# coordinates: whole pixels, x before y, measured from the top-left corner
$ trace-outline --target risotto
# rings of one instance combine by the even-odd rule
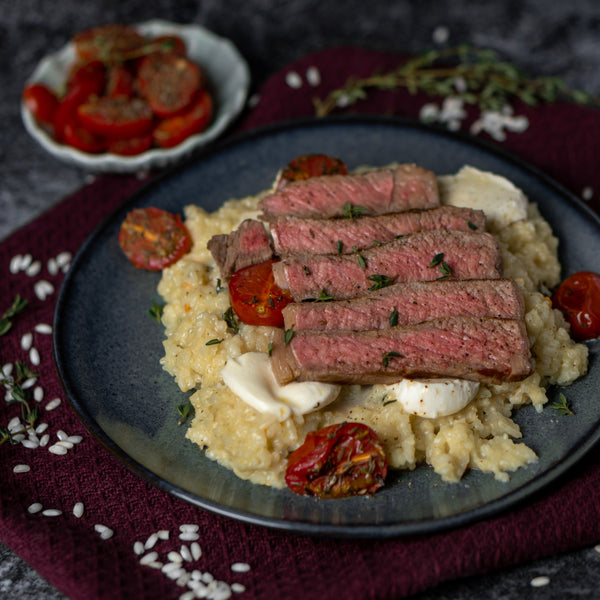
[[[525,321],[536,370],[524,381],[499,385],[481,384],[474,399],[458,413],[429,419],[406,412],[400,402],[390,401],[385,385],[343,386],[339,397],[325,408],[305,415],[293,413],[283,419],[259,412],[238,398],[223,382],[221,372],[229,358],[252,352],[267,353],[275,329],[241,324],[234,334],[222,316],[230,307],[229,294],[206,244],[213,235],[234,231],[244,219],[257,217],[257,203],[263,195],[227,201],[217,212],[209,213],[197,206],[185,207],[185,223],[193,239],[193,249],[174,265],[164,270],[158,290],[166,303],[162,318],[165,329],[163,368],[171,374],[182,391],[191,391],[195,415],[185,435],[205,451],[206,455],[250,482],[283,488],[288,455],[301,444],[308,432],[343,421],[361,422],[371,427],[383,443],[390,469],[411,470],[426,462],[445,481],[458,482],[468,468],[489,472],[500,481],[508,480],[508,473],[537,460],[536,454],[521,440],[521,431],[511,417],[516,408],[531,403],[539,412],[547,401],[546,388],[550,385],[568,385],[587,371],[587,346],[573,342],[562,314],[552,306],[547,293],[559,283],[560,267],[557,255],[558,241],[535,204],[522,200],[527,217],[511,221],[498,207],[507,198],[522,193],[504,179],[466,167],[455,175],[438,177],[442,204],[469,205],[473,193],[496,208],[488,214],[487,206],[480,206],[488,216],[488,230],[497,236],[501,246],[505,277],[516,280],[525,298]],[[221,342],[207,345],[213,339]]]

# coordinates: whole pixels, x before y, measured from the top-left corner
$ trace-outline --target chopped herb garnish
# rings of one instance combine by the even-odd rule
[[[293,324],[292,327],[289,329],[285,330],[284,337],[284,341],[286,345],[290,342],[293,337],[294,333],[293,328]]]
[[[565,395],[561,392],[559,395],[559,400],[558,400],[549,406],[554,409],[561,415],[565,415],[574,416],[575,414],[571,408],[570,403],[567,399]]]
[[[268,356],[271,357],[273,348],[273,342],[269,342],[268,347]]]
[[[384,407],[390,404],[397,402],[397,399],[395,398],[391,399],[386,401],[385,399],[387,395],[383,397],[383,404],[382,404]]]
[[[451,269],[448,264],[444,261],[442,261],[442,262],[438,267],[439,271],[441,272],[442,276],[437,279],[445,279],[450,276],[452,275],[452,273]]]
[[[182,425],[186,421],[190,415],[192,411],[193,407],[189,399],[185,404],[178,405],[177,409],[180,416],[178,423],[178,425]]]
[[[363,256],[359,254],[357,254],[357,258],[359,266],[363,269],[366,269],[366,264],[365,260]]]
[[[307,265],[303,265],[302,268],[305,275],[310,276],[310,270],[308,266]]]
[[[469,220],[467,220],[467,224],[470,229],[473,230],[478,230],[478,229],[477,225],[476,225]]]
[[[383,367],[387,368],[390,359],[394,357],[399,357],[403,356],[399,353],[395,351],[391,351],[387,352],[382,355],[382,359]]]
[[[215,338],[210,340],[204,345],[208,346],[220,344],[223,340],[224,339],[222,339]]]
[[[148,308],[148,312],[149,316],[159,323],[161,323],[162,316],[165,305],[152,301],[150,310]]]
[[[343,216],[347,218],[352,218],[357,217],[367,210],[366,207],[353,205],[349,202],[347,202],[342,206]]]
[[[394,306],[394,308],[390,314],[389,321],[390,327],[395,327],[398,323],[399,314],[396,308]]]
[[[433,258],[429,265],[430,269],[441,264],[443,260],[444,256],[444,253],[437,253]]]
[[[338,254],[341,254],[343,249],[343,244],[341,240],[338,240],[337,243],[337,250]]]
[[[239,333],[239,325],[232,307],[230,306],[222,315],[222,317],[225,321],[228,327],[234,335]]]
[[[367,279],[375,283],[368,290],[373,291],[392,285],[396,280],[398,276],[391,277],[384,275],[375,274],[368,277]]]
[[[323,290],[321,290],[319,296],[316,301],[328,301],[333,299],[333,296],[326,294],[327,293]]]
[[[16,295],[10,308],[4,312],[4,313],[0,318],[0,336],[4,335],[9,331],[12,326],[12,319],[24,309],[27,305],[28,301],[20,296],[21,295]]]
[[[222,285],[221,279],[219,278],[217,278],[216,288],[216,292],[219,293],[222,291],[223,291],[224,287]]]

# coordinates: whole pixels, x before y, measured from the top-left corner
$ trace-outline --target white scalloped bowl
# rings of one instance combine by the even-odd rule
[[[57,143],[38,123],[22,101],[21,105],[21,116],[28,133],[47,151],[60,160],[94,172],[130,173],[169,166],[189,155],[193,150],[214,140],[221,134],[243,109],[250,84],[249,69],[244,59],[230,41],[218,36],[198,25],[182,25],[159,20],[152,20],[134,25],[139,32],[150,36],[179,35],[186,43],[188,56],[203,67],[209,79],[216,109],[212,124],[203,132],[189,137],[176,147],[168,149],[155,148],[134,156],[122,156],[110,153],[96,154],[85,153],[66,145]],[[75,59],[74,45],[70,42],[60,50],[43,58],[26,83],[42,83],[55,90],[61,89],[64,84],[69,67]]]

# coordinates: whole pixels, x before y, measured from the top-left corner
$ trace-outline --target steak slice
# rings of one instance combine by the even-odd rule
[[[228,234],[215,235],[208,241],[207,246],[213,257],[224,280],[228,280],[235,271],[253,264],[257,264],[271,259],[273,255],[270,239],[262,222],[246,218],[240,225],[238,229]]]
[[[301,253],[330,254],[351,253],[354,247],[360,250],[393,240],[400,236],[427,230],[441,229],[485,231],[486,225],[484,212],[462,207],[443,206],[429,210],[413,211],[377,216],[363,216],[358,218],[312,219],[303,219],[296,217],[287,217],[270,222],[270,229],[276,254],[283,256]]]
[[[389,328],[395,320],[399,326],[408,325],[450,316],[469,316],[510,319],[522,319],[524,315],[524,300],[520,289],[514,280],[506,279],[462,280],[447,279],[438,281],[399,283],[350,300],[296,303],[289,304],[283,310],[285,329],[304,330],[364,330]]]
[[[332,299],[347,299],[356,297],[378,287],[378,280],[382,282],[381,278],[388,278],[387,282],[429,281],[449,276],[460,279],[496,279],[501,277],[502,259],[497,240],[489,233],[466,232],[447,230],[435,230],[415,233],[352,255],[297,255],[286,258],[273,265],[275,283],[281,288],[290,290],[294,300],[318,299],[324,294]]]
[[[283,188],[265,196],[258,205],[263,211],[262,218],[268,220],[289,216],[323,218],[339,217],[345,215],[344,206],[349,205],[362,207],[362,214],[377,215],[404,211],[414,209],[424,209],[439,206],[439,196],[436,178],[432,172],[413,165],[409,164],[369,171],[362,174],[344,175],[328,175],[289,183]]]
[[[497,383],[522,380],[532,372],[533,366],[525,324],[522,320],[463,317],[447,317],[414,325],[367,331],[296,331],[287,345],[283,340],[283,331],[275,343],[272,355],[272,364],[277,380],[282,384],[292,381],[316,381],[343,384],[361,384],[393,383],[403,378],[458,378],[487,383]]]

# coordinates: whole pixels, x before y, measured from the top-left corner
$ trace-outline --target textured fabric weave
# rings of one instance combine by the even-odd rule
[[[368,541],[322,539],[290,535],[238,522],[200,510],[149,485],[131,473],[86,433],[66,401],[50,413],[43,406],[62,393],[52,360],[51,336],[34,332],[34,344],[41,356],[39,385],[44,389],[40,421],[48,423],[53,444],[58,430],[85,436],[83,442],[63,457],[49,453],[46,448],[0,447],[0,538],[72,600],[177,599],[185,590],[158,570],[140,565],[132,546],[159,530],[169,530],[170,539],[159,541],[154,549],[164,562],[166,550],[179,549],[178,526],[185,523],[197,524],[203,555],[195,565],[221,581],[242,583],[247,590],[239,598],[288,599],[344,598],[350,600],[399,598],[448,580],[484,572],[595,543],[600,539],[600,458],[593,452],[556,485],[507,513],[469,526],[428,536]],[[14,234],[0,245],[0,308],[3,312],[17,293],[29,299],[30,305],[16,320],[9,334],[0,338],[0,365],[29,357],[20,346],[21,337],[39,323],[51,323],[56,295],[63,276],[48,274],[45,264],[63,250],[74,254],[95,226],[144,182],[134,177],[102,176]],[[600,122],[597,110],[561,103],[533,108],[518,105],[514,112],[528,116],[530,127],[523,133],[508,133],[503,147],[532,163],[579,196],[585,187],[600,191],[600,174],[596,167]],[[336,48],[308,56],[273,76],[258,92],[258,104],[247,112],[235,131],[245,130],[281,120],[313,114],[312,99],[342,85],[350,75],[363,76],[399,65],[403,58],[354,48]],[[378,91],[346,111],[417,116],[422,105],[432,99],[406,93]],[[8,272],[12,256],[29,253],[44,265],[38,277]],[[45,301],[37,300],[32,288],[41,278],[52,284],[55,291]],[[26,510],[34,502],[63,511],[63,515],[49,518]],[[18,412],[0,400],[0,424],[4,426]],[[114,530],[114,537],[103,541],[93,525],[102,523]],[[295,89],[286,84],[286,75],[292,71],[301,76],[303,85]],[[309,85],[306,75],[308,67],[317,67],[321,83]],[[230,564],[245,561],[253,567],[247,573],[232,573]],[[75,502],[85,504],[85,513],[79,520],[71,514]],[[31,466],[30,473],[13,474],[13,467],[23,462]],[[471,111],[461,127],[466,130],[477,116]],[[596,192],[589,203],[597,211],[600,207]]]

